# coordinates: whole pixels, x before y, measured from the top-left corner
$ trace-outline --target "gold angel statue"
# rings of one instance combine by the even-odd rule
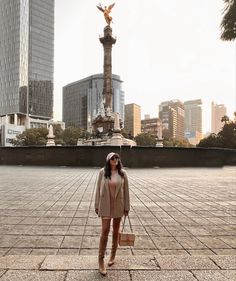
[[[108,25],[110,25],[111,21],[112,21],[112,17],[109,15],[111,11],[115,4],[115,3],[112,4],[107,7],[106,5],[103,9],[101,3],[99,3],[99,5],[97,7],[99,10],[103,12],[104,16],[105,19]]]

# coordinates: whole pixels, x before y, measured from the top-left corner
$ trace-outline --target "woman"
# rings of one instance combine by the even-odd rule
[[[130,208],[129,191],[128,184],[128,180],[126,172],[122,168],[122,164],[119,155],[116,153],[112,152],[107,155],[105,167],[101,169],[99,174],[96,191],[95,204],[95,211],[101,219],[102,229],[100,238],[98,260],[99,266],[99,270],[102,275],[106,275],[106,269],[104,263],[104,259],[110,228],[111,219],[113,221],[112,248],[110,258],[108,264],[110,266],[114,264],[115,260],[116,251],[118,246],[118,242],[119,230],[121,219],[123,215],[128,216]]]

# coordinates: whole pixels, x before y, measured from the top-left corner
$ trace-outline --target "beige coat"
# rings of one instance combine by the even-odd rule
[[[127,173],[123,170],[122,170],[124,173],[124,177],[122,177],[118,174],[115,193],[114,212],[114,218],[122,217],[124,215],[124,211],[129,211],[130,209],[129,191]],[[104,168],[102,168],[99,173],[99,174],[96,191],[95,202],[95,209],[98,209],[98,216],[110,216],[110,193],[108,183],[109,179],[104,177]]]

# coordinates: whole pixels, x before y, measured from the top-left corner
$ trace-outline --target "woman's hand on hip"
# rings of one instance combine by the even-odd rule
[[[95,213],[98,214],[98,209],[95,209]]]

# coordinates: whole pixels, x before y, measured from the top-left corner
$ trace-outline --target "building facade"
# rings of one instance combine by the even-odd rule
[[[155,137],[157,137],[160,124],[161,124],[161,120],[158,118],[150,118],[150,115],[145,115],[145,119],[141,120],[141,132],[144,133],[148,133],[154,136]]]
[[[39,119],[50,120],[53,116],[53,85],[54,51],[54,0],[1,0],[0,3],[0,94],[0,116],[10,116],[10,120],[12,119],[16,125],[26,125],[26,117]]]
[[[195,145],[199,143],[203,136],[202,133],[202,106],[201,108],[202,103],[201,99],[197,99],[199,100],[192,100],[184,102],[185,122],[184,121],[185,127],[185,138],[188,139],[191,144]]]
[[[69,84],[63,87],[63,120],[67,126],[71,125],[75,125],[92,133],[92,122],[99,114],[104,115],[103,96],[103,74],[97,74]],[[113,98],[112,102],[113,106],[112,111],[120,113],[120,118],[123,123],[124,119],[124,92],[122,89],[122,82],[120,76],[112,74],[112,79]]]
[[[222,129],[223,125],[222,121],[221,123],[221,118],[227,114],[227,112],[226,107],[222,104],[216,104],[213,102],[212,101],[211,108],[211,133],[215,133],[216,134]]]
[[[132,137],[134,137],[141,133],[141,108],[139,105],[133,103],[125,105],[125,117],[124,128],[127,133]]]
[[[183,140],[184,138],[184,105],[181,101],[177,100],[172,100],[170,101],[162,102],[159,106],[159,118],[161,119],[162,123],[162,128],[163,138],[168,139],[172,139]]]

